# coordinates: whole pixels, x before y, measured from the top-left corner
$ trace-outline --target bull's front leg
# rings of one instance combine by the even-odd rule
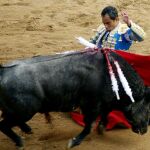
[[[99,135],[100,133],[101,135],[105,133],[104,132],[106,127],[106,122],[101,119],[98,123],[98,127],[97,125],[96,129]]]
[[[85,126],[81,133],[75,137],[70,140],[69,139],[68,148],[71,148],[80,144],[86,136],[90,133],[92,124],[95,120],[97,116],[98,115],[96,115],[92,113],[90,114],[85,114],[84,116],[84,120]]]
[[[100,113],[101,119],[98,123],[97,128],[96,127],[98,134],[102,134],[100,135],[104,134],[105,129],[108,122],[107,117],[109,113],[109,111],[103,110],[104,111]]]

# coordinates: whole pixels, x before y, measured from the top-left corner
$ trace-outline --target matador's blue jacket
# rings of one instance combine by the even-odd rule
[[[136,24],[132,22],[131,23],[131,27],[129,27],[125,24],[123,24],[119,22],[119,23],[116,28],[111,31],[110,32],[106,31],[106,29],[104,25],[99,26],[99,27],[95,36],[90,39],[90,42],[94,44],[99,48],[109,48],[117,50],[128,50],[130,47],[133,41],[140,41],[144,40],[145,34],[145,33],[141,27],[140,27]]]

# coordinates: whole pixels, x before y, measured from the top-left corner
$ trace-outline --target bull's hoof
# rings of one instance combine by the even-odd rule
[[[75,138],[71,138],[73,139],[70,139],[68,144],[67,149],[69,149],[80,144],[80,141]]]
[[[24,147],[18,147],[18,145],[16,149],[19,150],[24,150]]]
[[[31,131],[27,131],[24,133],[29,134],[33,134],[33,132]]]
[[[24,148],[24,143],[22,139],[22,137],[18,137],[17,142],[16,140],[16,144],[17,150],[23,150]]]
[[[103,124],[99,124],[97,127],[97,131],[99,135],[103,135],[105,131],[105,128]]]
[[[21,130],[25,133],[28,134],[32,134],[33,132],[32,133],[32,128],[26,124],[25,124],[21,126]]]

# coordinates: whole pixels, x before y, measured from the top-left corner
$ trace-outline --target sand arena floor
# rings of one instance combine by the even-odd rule
[[[130,50],[132,52],[144,54],[150,54],[150,1],[148,0],[104,0],[106,1],[98,0],[26,0],[0,0],[0,63],[4,63],[15,59],[31,57],[37,55],[45,55],[54,54],[58,52],[69,50],[78,50],[84,47],[76,42],[75,37],[78,36],[82,36],[88,40],[93,34],[93,29],[96,29],[101,22],[100,17],[100,11],[106,6],[111,4],[117,7],[121,11],[125,10],[129,15],[132,20],[142,26],[147,34],[147,38],[141,43],[135,43]],[[83,129],[71,120],[68,114],[56,113],[52,113],[53,121],[52,125],[46,124],[43,115],[37,114],[28,122],[33,129],[34,134],[30,135],[25,135],[17,128],[13,129],[20,135],[24,136],[25,142],[25,150],[65,150],[68,140]],[[103,136],[98,134],[94,131],[88,136],[80,146],[74,148],[74,150],[150,150],[150,132],[142,136],[132,133],[130,129],[114,129],[114,130],[106,132]],[[13,143],[4,135],[0,131],[0,150],[14,150],[16,149]]]

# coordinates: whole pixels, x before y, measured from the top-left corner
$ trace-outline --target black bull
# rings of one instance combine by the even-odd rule
[[[125,93],[121,84],[118,79],[119,89],[119,94],[122,100],[117,100],[112,88],[105,58],[100,51],[86,50],[88,51],[77,52],[69,54],[50,56],[43,57],[43,56],[36,57],[20,61],[16,61],[0,68],[0,108],[3,113],[3,119],[0,123],[0,130],[15,142],[17,146],[22,147],[23,145],[21,138],[10,128],[18,126],[23,130],[27,132],[31,129],[27,126],[26,122],[32,118],[37,112],[44,113],[55,111],[67,112],[72,111],[75,107],[80,107],[84,115],[85,127],[82,132],[69,142],[69,147],[72,147],[81,143],[81,142],[90,132],[92,122],[96,119],[100,113],[103,117],[104,122],[108,113],[117,106],[124,113],[131,123],[133,131],[142,134],[147,133],[149,106],[149,91],[145,87],[141,79],[128,63],[112,51],[109,55],[118,61],[127,79],[132,90],[135,101],[133,104],[130,99]],[[114,65],[113,67],[115,72]]]

